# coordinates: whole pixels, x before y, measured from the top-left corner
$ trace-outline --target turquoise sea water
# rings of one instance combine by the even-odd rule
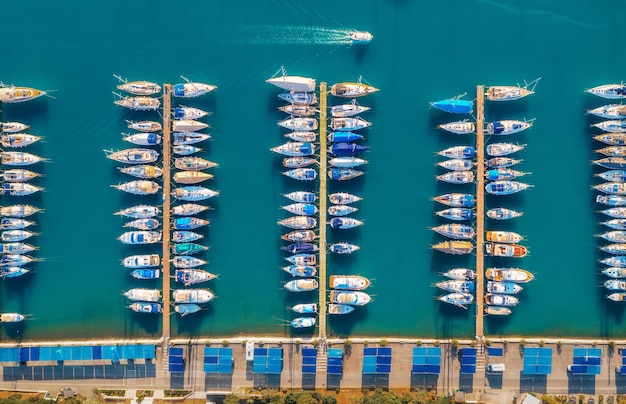
[[[4,107],[3,120],[24,121],[47,140],[30,149],[52,160],[35,168],[46,176],[36,181],[48,191],[27,201],[46,208],[37,218],[41,235],[35,240],[45,261],[32,266],[35,273],[23,279],[2,281],[0,310],[30,313],[30,319],[16,328],[4,326],[2,340],[161,336],[160,321],[128,311],[122,290],[150,284],[133,280],[119,262],[124,256],[155,249],[126,247],[116,240],[125,221],[111,213],[132,204],[159,200],[124,195],[108,186],[125,180],[101,149],[125,148],[119,133],[125,130],[124,119],[145,119],[151,114],[130,113],[114,105],[115,73],[130,79],[177,83],[180,75],[220,86],[216,93],[184,103],[211,111],[212,138],[203,157],[220,163],[212,187],[222,192],[207,215],[213,222],[207,234],[209,270],[221,276],[209,286],[219,297],[201,315],[172,319],[174,336],[215,336],[289,333],[286,321],[294,316],[286,307],[307,298],[288,296],[281,284],[289,279],[278,268],[283,265],[277,221],[286,215],[278,207],[289,202],[279,195],[301,187],[280,175],[280,158],[267,150],[285,140],[275,122],[284,117],[276,111],[278,90],[263,82],[284,65],[290,74],[308,76],[330,83],[355,80],[361,75],[382,91],[361,101],[373,108],[365,117],[375,124],[366,134],[369,147],[367,175],[341,188],[364,196],[356,216],[367,223],[359,229],[331,235],[331,241],[353,241],[363,248],[351,257],[330,257],[329,274],[359,273],[374,279],[374,302],[350,316],[329,320],[333,335],[436,337],[472,337],[475,309],[465,311],[436,302],[438,273],[454,266],[472,265],[474,257],[454,258],[430,251],[429,244],[441,239],[427,228],[439,223],[432,211],[440,208],[429,198],[456,188],[436,183],[435,151],[451,145],[474,141],[435,130],[437,124],[457,119],[429,108],[428,102],[467,92],[473,98],[476,84],[512,84],[542,76],[536,95],[510,105],[487,105],[487,121],[499,118],[537,118],[533,129],[511,140],[528,143],[520,169],[534,173],[526,178],[535,187],[520,195],[488,199],[488,206],[505,205],[526,212],[522,218],[501,227],[525,234],[531,256],[508,264],[532,270],[538,279],[527,285],[513,316],[486,320],[487,335],[624,337],[624,307],[606,303],[596,260],[600,258],[593,235],[600,232],[592,190],[594,148],[585,109],[603,103],[583,93],[584,88],[624,80],[625,55],[620,51],[624,3],[613,0],[600,5],[583,1],[351,1],[184,1],[111,1],[101,4],[26,0],[1,4],[3,19],[1,81],[55,91],[54,98]],[[350,28],[373,32],[375,41],[362,47],[344,45],[340,37]]]

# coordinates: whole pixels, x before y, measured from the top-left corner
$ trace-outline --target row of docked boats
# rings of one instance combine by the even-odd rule
[[[626,158],[626,153],[624,149],[626,145],[626,107],[621,104],[608,104],[587,110],[588,114],[605,120],[590,125],[604,132],[592,136],[597,141],[603,143],[603,147],[595,151],[603,156],[593,162],[597,165],[608,170],[594,175],[605,182],[591,186],[595,190],[600,192],[596,197],[596,203],[605,206],[598,212],[610,218],[599,223],[609,227],[607,231],[596,235],[600,241],[610,243],[599,245],[600,250],[607,253],[609,257],[601,259],[600,263],[604,265],[599,272],[608,278],[602,284],[609,292],[606,298],[612,301],[626,301]],[[604,99],[617,100],[626,98],[626,87],[621,84],[606,84],[589,89],[585,91]]]

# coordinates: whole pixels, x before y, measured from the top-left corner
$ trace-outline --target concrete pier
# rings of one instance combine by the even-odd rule
[[[171,334],[170,329],[170,315],[171,311],[170,296],[170,239],[171,235],[170,228],[171,194],[171,96],[172,86],[169,84],[163,84],[163,149],[162,158],[163,180],[163,203],[162,208],[163,212],[162,261],[162,283],[163,300],[162,323],[162,335],[164,341],[168,340]]]
[[[485,231],[484,227],[485,219],[485,156],[484,133],[484,86],[478,85],[476,91],[476,159],[477,163],[476,170],[476,244],[476,324],[475,336],[481,339],[484,335],[484,290],[485,286],[484,273],[484,243]]]
[[[326,328],[326,316],[327,312],[326,308],[327,282],[326,268],[327,264],[327,241],[326,237],[327,221],[327,183],[328,179],[327,174],[327,82],[320,82],[320,98],[319,103],[320,107],[319,132],[319,178],[320,182],[319,197],[319,267],[318,271],[319,277],[319,335],[320,339],[325,339],[327,335]]]

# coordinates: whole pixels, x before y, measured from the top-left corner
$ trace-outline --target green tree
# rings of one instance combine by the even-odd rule
[[[296,404],[319,404],[319,402],[313,398],[313,396],[309,393],[304,392],[299,394],[296,400]]]
[[[234,395],[230,394],[232,395],[227,395],[224,399],[223,404],[239,404],[240,402],[239,398]]]
[[[356,402],[359,404],[402,404],[401,400],[394,394],[389,392],[384,391],[381,389],[376,389],[373,394],[369,394],[363,397]]]
[[[337,404],[337,400],[335,397],[328,395],[326,395],[322,397],[322,404]]]

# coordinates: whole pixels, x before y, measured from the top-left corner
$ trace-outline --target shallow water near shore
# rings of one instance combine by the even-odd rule
[[[453,267],[474,265],[474,256],[452,257],[431,251],[429,245],[442,240],[428,228],[443,222],[432,213],[443,208],[430,199],[445,192],[470,192],[474,187],[437,184],[436,151],[455,144],[472,144],[475,139],[440,132],[435,125],[459,119],[429,108],[429,102],[467,92],[467,100],[475,98],[475,85],[513,84],[542,77],[532,97],[505,105],[486,104],[486,120],[536,118],[534,128],[509,140],[529,145],[516,156],[525,160],[518,169],[532,173],[522,179],[535,187],[519,195],[487,198],[487,207],[505,206],[525,212],[523,217],[510,222],[487,222],[487,229],[512,230],[524,235],[531,255],[521,260],[487,260],[487,266],[520,266],[536,274],[536,280],[526,285],[512,316],[485,319],[486,335],[624,337],[625,306],[608,302],[597,260],[602,258],[594,234],[602,233],[591,187],[599,170],[590,165],[596,150],[585,109],[604,104],[583,89],[624,79],[625,55],[617,51],[624,5],[614,0],[598,6],[582,1],[527,1],[522,8],[515,1],[421,2],[375,0],[370,2],[203,1],[131,3],[114,0],[105,5],[25,0],[2,5],[5,29],[4,54],[27,63],[2,63],[1,81],[49,90],[54,97],[3,107],[2,120],[30,123],[31,132],[46,139],[27,150],[51,159],[33,169],[46,175],[33,182],[46,188],[45,193],[24,199],[2,197],[1,205],[25,201],[46,209],[35,218],[39,261],[26,278],[2,281],[0,311],[30,314],[24,324],[3,326],[1,341],[62,339],[160,337],[161,319],[131,312],[122,291],[135,287],[158,287],[158,282],[133,280],[119,262],[126,255],[157,252],[159,248],[126,246],[117,241],[125,221],[112,212],[138,203],[159,203],[159,197],[133,197],[109,187],[128,179],[116,169],[117,164],[105,158],[102,149],[126,148],[120,133],[127,130],[124,120],[159,119],[157,113],[131,113],[113,104],[117,73],[128,79],[178,83],[181,76],[219,86],[217,92],[182,103],[209,111],[212,137],[201,157],[220,163],[210,187],[221,193],[208,203],[215,209],[202,215],[212,221],[203,241],[212,248],[200,257],[211,261],[205,269],[220,275],[207,286],[219,297],[198,315],[171,319],[173,337],[216,337],[260,334],[306,336],[311,333],[290,331],[291,305],[316,299],[317,294],[290,296],[281,286],[291,278],[278,269],[285,264],[277,221],[287,216],[279,207],[289,203],[281,194],[298,189],[313,189],[318,184],[299,184],[281,175],[280,158],[268,149],[286,141],[275,122],[285,117],[277,111],[279,90],[263,82],[284,65],[289,74],[314,77],[330,84],[362,78],[382,91],[358,101],[373,109],[362,117],[374,123],[364,134],[368,146],[366,175],[347,184],[330,184],[329,192],[348,191],[364,197],[355,216],[366,223],[358,229],[329,232],[329,242],[348,241],[361,245],[361,250],[350,256],[329,256],[329,274],[361,274],[372,279],[373,302],[350,315],[328,319],[332,336],[473,337],[476,306],[463,310],[436,301],[439,273]],[[371,31],[376,38],[366,46],[348,46],[341,37],[351,29]],[[27,15],[30,29],[22,28]]]

